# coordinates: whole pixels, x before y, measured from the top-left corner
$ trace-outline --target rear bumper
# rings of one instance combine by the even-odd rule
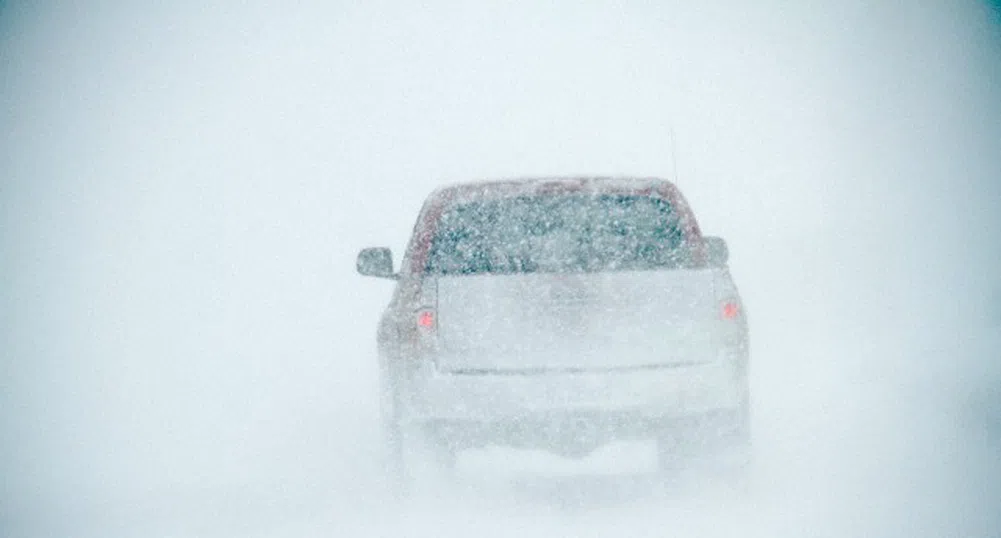
[[[403,418],[411,422],[502,423],[531,417],[546,423],[546,417],[612,417],[602,421],[613,423],[642,424],[646,421],[682,420],[686,417],[702,416],[722,410],[739,408],[748,399],[746,371],[733,360],[718,359],[710,362],[665,368],[567,373],[536,373],[528,375],[479,373],[471,375],[441,372],[429,365],[414,371],[405,384]]]
[[[747,440],[747,416],[744,409],[722,409],[695,415],[679,416],[675,415],[657,416],[635,412],[550,412],[488,420],[431,419],[421,424],[425,434],[455,449],[474,448],[489,445],[499,445],[553,450],[566,455],[585,455],[597,447],[614,441],[662,439],[671,438],[696,444],[702,451],[731,446]]]

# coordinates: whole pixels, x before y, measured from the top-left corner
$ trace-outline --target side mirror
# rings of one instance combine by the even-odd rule
[[[383,278],[397,278],[393,271],[393,264],[391,252],[389,248],[381,247],[363,248],[358,255],[356,265],[357,271],[362,275]]]
[[[709,236],[705,236],[704,241],[708,264],[712,267],[725,267],[729,258],[729,251],[725,240],[719,237]]]

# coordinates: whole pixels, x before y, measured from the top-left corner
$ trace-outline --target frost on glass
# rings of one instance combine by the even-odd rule
[[[648,269],[676,266],[682,261],[683,234],[678,219],[667,201],[654,197],[621,195],[523,196],[508,199],[475,201],[456,206],[443,214],[432,243],[427,272],[442,274],[589,272],[605,270]]]

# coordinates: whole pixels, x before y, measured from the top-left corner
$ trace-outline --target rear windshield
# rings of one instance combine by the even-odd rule
[[[441,216],[430,250],[426,271],[438,274],[480,274],[554,272],[583,272],[654,269],[677,266],[682,263],[683,236],[677,215],[669,203],[663,199],[637,195],[550,195],[546,196],[528,196],[471,202],[452,207]]]

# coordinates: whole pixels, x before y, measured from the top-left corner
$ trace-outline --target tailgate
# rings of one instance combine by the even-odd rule
[[[437,284],[439,356],[439,369],[474,372],[614,369],[648,366],[670,366],[711,360],[715,352],[713,333],[717,322],[711,270],[671,270],[565,274],[560,273],[454,276],[439,277]]]

